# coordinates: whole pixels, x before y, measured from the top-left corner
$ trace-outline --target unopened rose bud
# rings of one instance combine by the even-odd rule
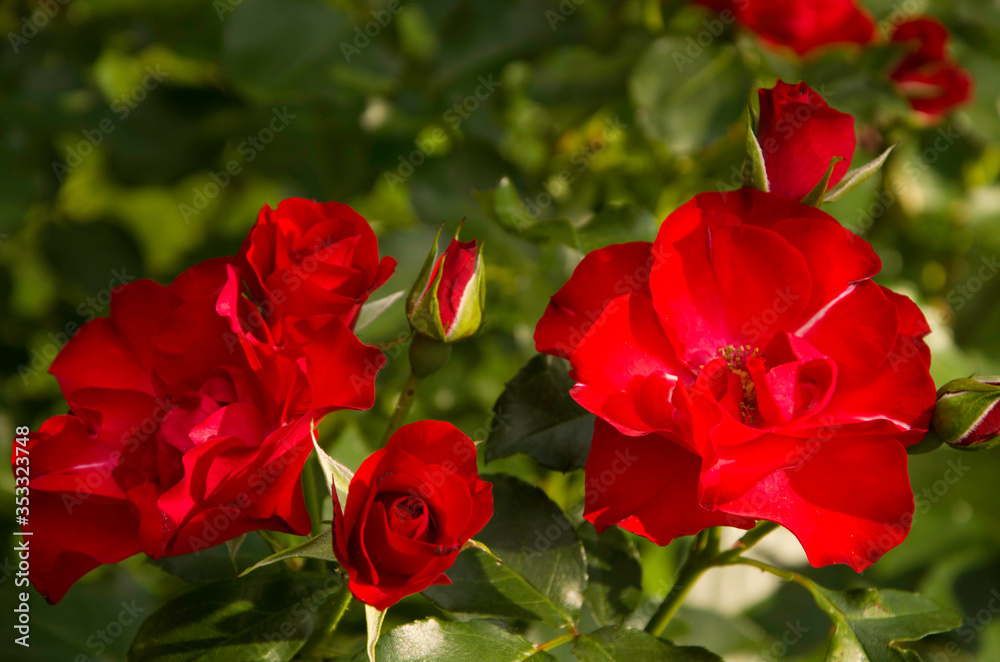
[[[952,447],[965,450],[985,450],[1000,444],[1000,377],[980,377],[976,378],[957,379],[947,383],[938,392],[938,398],[932,421],[935,431]]]
[[[459,242],[457,233],[443,253],[438,255],[438,235],[419,275],[408,296],[406,310],[411,327],[419,333],[441,342],[452,342],[474,335],[481,327],[485,298],[485,271],[481,248],[475,239],[467,242]]]

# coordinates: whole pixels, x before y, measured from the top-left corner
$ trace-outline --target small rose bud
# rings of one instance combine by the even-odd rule
[[[1000,444],[1000,377],[980,377],[976,378],[957,379],[947,383],[938,392],[938,398],[932,421],[935,431],[952,447],[965,450],[985,450]]]
[[[778,80],[774,88],[758,90],[760,111],[757,136],[762,152],[771,191],[798,200],[805,198],[822,180],[830,167],[832,159],[841,159],[833,165],[827,185],[831,189],[846,175],[855,151],[856,141],[853,117],[828,106],[823,97],[803,82],[793,85]]]
[[[439,232],[421,271],[408,296],[406,310],[411,327],[419,333],[442,342],[452,342],[474,335],[481,327],[485,296],[485,271],[481,248],[475,239],[467,242],[458,241],[458,232],[443,253],[438,257],[438,245]]]

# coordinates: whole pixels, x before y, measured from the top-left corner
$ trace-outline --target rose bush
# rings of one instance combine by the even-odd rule
[[[399,428],[384,447],[367,458],[351,480],[346,503],[341,505],[334,491],[334,549],[337,558],[348,574],[350,591],[360,600],[380,610],[386,609],[408,595],[422,591],[433,584],[451,583],[444,572],[451,567],[463,545],[483,528],[493,514],[492,486],[478,477],[474,442],[451,424],[437,421],[419,421]]]
[[[253,302],[240,294],[240,275],[226,258],[199,263],[165,287],[147,279],[129,283],[113,294],[110,317],[89,321],[65,346],[51,366],[71,412],[46,421],[29,441],[33,467],[30,488],[34,505],[31,580],[48,601],[56,603],[77,579],[100,564],[117,562],[141,551],[152,558],[192,553],[259,528],[303,534],[311,529],[300,486],[300,471],[309,453],[308,421],[336,409],[366,409],[374,402],[374,374],[386,361],[378,349],[361,344],[341,318],[332,317],[314,328],[312,320],[284,320],[286,327],[293,325],[300,342],[275,345]]]
[[[534,334],[538,350],[570,358],[576,401],[599,417],[586,470],[588,476],[586,518],[600,529],[616,524],[661,544],[718,524],[748,528],[761,519],[780,523],[797,536],[814,566],[844,562],[860,572],[906,536],[915,504],[908,480],[905,446],[921,440],[927,429],[936,391],[928,371],[929,352],[922,338],[930,330],[915,303],[872,282],[881,264],[871,247],[819,210],[771,193],[745,189],[737,192],[700,194],[666,218],[655,242],[611,246],[588,255],[552,300]],[[621,450],[639,457],[610,483],[596,480]]]

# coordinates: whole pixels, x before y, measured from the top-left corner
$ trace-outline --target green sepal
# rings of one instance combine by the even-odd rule
[[[847,172],[844,177],[836,187],[825,195],[823,202],[834,202],[873,176],[883,166],[889,155],[896,146],[892,145],[883,152],[874,160],[858,168],[853,169]]]
[[[769,191],[769,185],[763,153],[754,131],[753,111],[749,109],[747,119],[746,157],[742,169],[742,182],[744,187],[752,187],[765,192]]]
[[[823,204],[833,172],[837,164],[845,159],[839,156],[833,156],[830,160],[827,170],[820,182],[802,199],[802,203],[819,208]]]

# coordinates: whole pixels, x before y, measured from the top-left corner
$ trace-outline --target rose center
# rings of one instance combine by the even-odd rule
[[[714,362],[716,371],[708,377],[713,394],[723,405],[728,407],[733,415],[738,415],[746,425],[754,423],[758,415],[757,395],[752,375],[748,364],[755,361],[763,362],[761,351],[757,348],[746,345],[742,346],[729,345],[718,349]],[[738,385],[732,377],[738,378]],[[721,366],[720,361],[725,363],[725,367]]]
[[[417,539],[424,537],[430,527],[430,515],[425,502],[421,498],[414,496],[405,496],[396,499],[389,508],[388,519],[389,528],[395,532],[406,537]]]

